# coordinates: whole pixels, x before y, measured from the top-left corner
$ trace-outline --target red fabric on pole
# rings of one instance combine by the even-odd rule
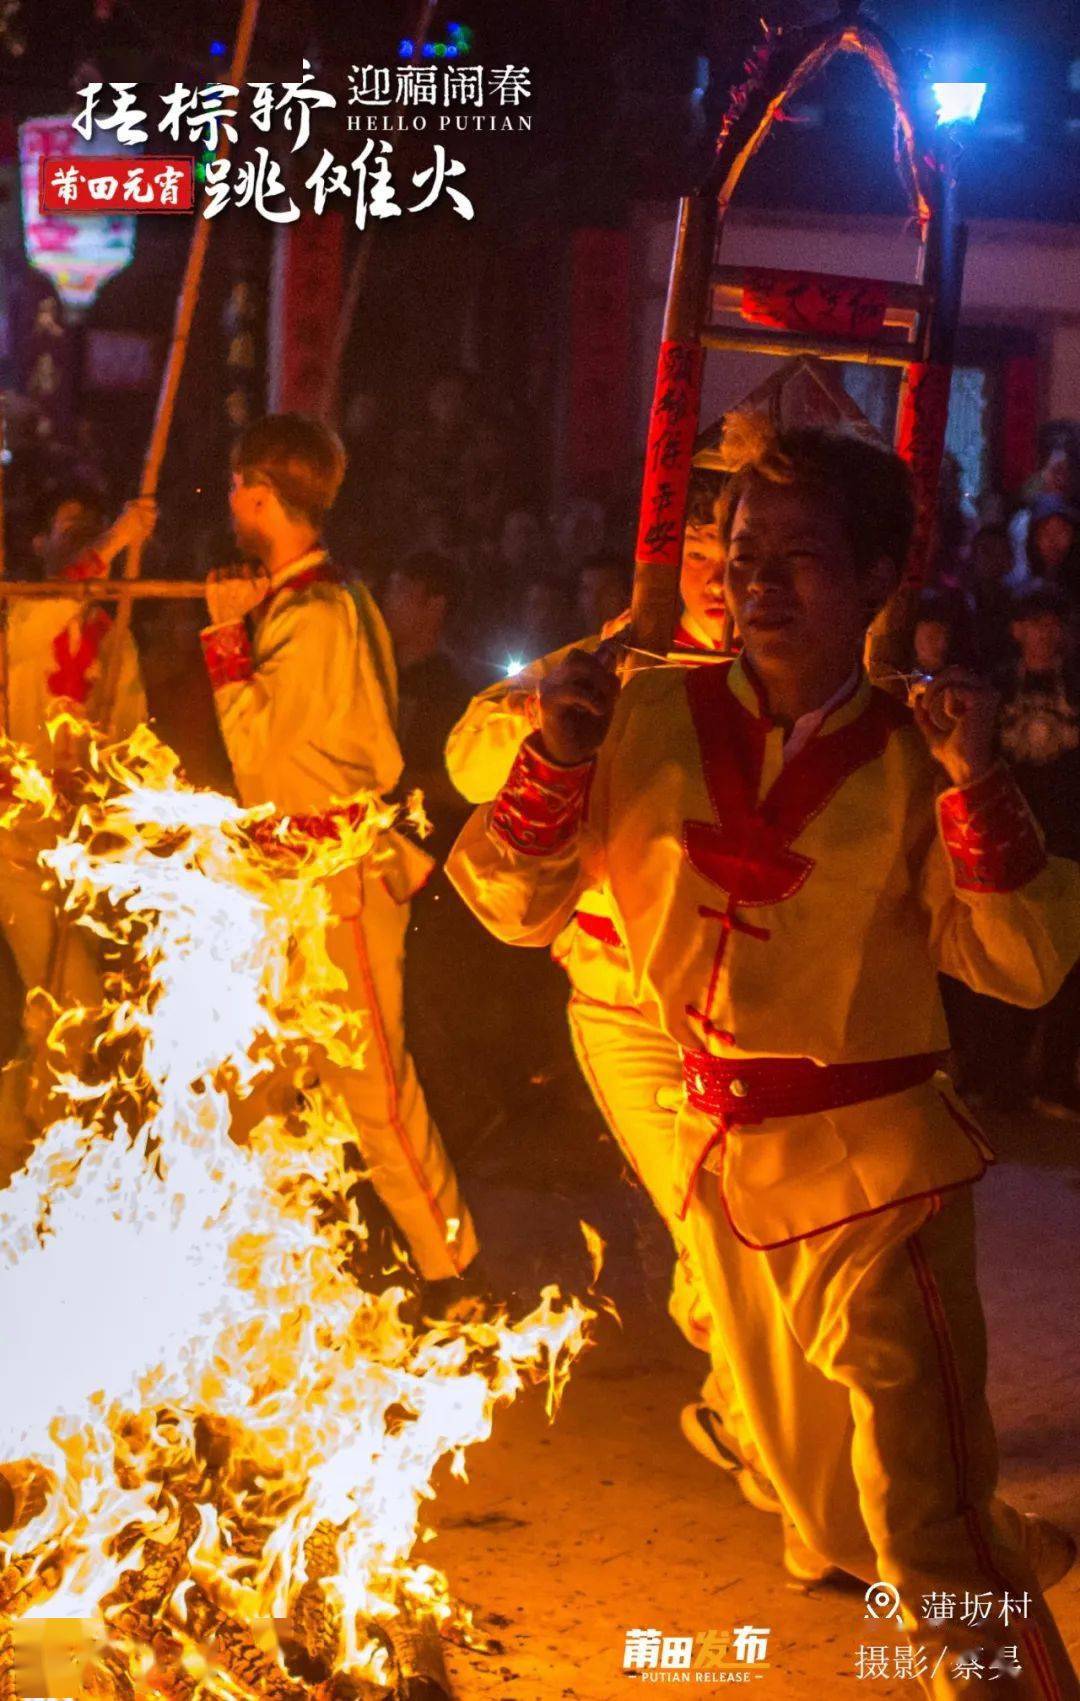
[[[916,584],[924,581],[928,572],[934,541],[939,480],[946,435],[952,367],[939,362],[915,363],[909,368],[898,426],[896,446],[898,452],[911,468],[915,486],[916,514],[915,534],[905,573],[905,583]]]
[[[648,438],[636,559],[643,563],[678,567],[681,561],[684,517],[699,410],[705,350],[697,342],[666,341],[661,344]]]
[[[748,274],[742,292],[741,314],[745,320],[779,329],[838,338],[874,339],[882,329],[888,301],[888,286],[884,281],[862,278],[836,277],[791,271]]]
[[[321,409],[327,366],[332,358],[334,339],[343,286],[344,218],[340,213],[307,214],[291,225],[280,227],[276,233],[268,333],[270,378],[269,404],[272,411],[294,411],[318,415]]]

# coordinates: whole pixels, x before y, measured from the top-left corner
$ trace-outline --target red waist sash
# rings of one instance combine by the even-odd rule
[[[946,1053],[930,1053],[844,1064],[820,1065],[808,1058],[719,1058],[701,1051],[683,1051],[684,1080],[690,1104],[729,1126],[751,1125],[770,1118],[814,1114],[894,1094],[927,1081],[944,1063]]]

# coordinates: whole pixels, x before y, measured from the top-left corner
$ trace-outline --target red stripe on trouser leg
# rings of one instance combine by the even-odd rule
[[[398,1082],[363,929],[362,917],[352,917],[351,932],[364,991],[366,1008],[369,1014],[368,1025],[379,1057],[387,1103],[388,1122],[396,1137],[417,1187],[431,1213],[453,1269],[459,1273],[462,1267],[454,1246],[448,1238],[448,1223],[410,1139],[408,1131],[401,1118]],[[378,1191],[378,1182],[373,1174],[373,1181]]]
[[[955,1464],[958,1508],[962,1513],[976,1557],[989,1582],[1000,1590],[1013,1588],[996,1568],[977,1510],[969,1501],[969,1462],[965,1431],[962,1393],[947,1315],[929,1262],[919,1242],[917,1234],[908,1241],[909,1256],[939,1357],[951,1448]],[[1031,1658],[1036,1677],[1046,1701],[1063,1701],[1062,1691],[1053,1671],[1052,1659],[1039,1627],[1018,1619],[1016,1627],[1017,1638]]]

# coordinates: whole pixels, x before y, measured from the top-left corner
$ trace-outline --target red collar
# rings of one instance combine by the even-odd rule
[[[278,595],[287,590],[291,591],[300,590],[316,583],[339,584],[342,580],[342,575],[339,569],[330,562],[328,557],[320,561],[273,586],[263,604],[263,608],[268,607]]]
[[[857,717],[833,731],[820,731],[788,762],[764,798],[758,796],[770,721],[741,704],[730,687],[730,665],[689,670],[685,687],[716,822],[686,821],[683,834],[684,853],[697,872],[729,895],[733,903],[758,905],[782,902],[797,893],[814,868],[813,860],[791,850],[792,844],[854,772],[881,755],[894,731],[911,721],[910,710],[883,692],[874,691]]]

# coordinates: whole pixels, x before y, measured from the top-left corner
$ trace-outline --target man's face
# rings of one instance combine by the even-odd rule
[[[724,553],[718,525],[714,523],[703,525],[691,523],[685,528],[680,583],[682,601],[687,614],[715,641],[719,641],[723,633],[727,610],[724,595],[725,570]]]
[[[1045,491],[1063,496],[1070,495],[1071,471],[1069,457],[1066,449],[1062,446],[1056,446],[1049,454],[1041,473],[1041,484]]]
[[[432,596],[423,583],[398,570],[393,570],[385,582],[381,599],[381,609],[392,639],[397,646],[422,638],[426,639],[433,631],[437,633],[445,617],[445,598]]]
[[[48,573],[56,573],[69,564],[86,548],[90,545],[103,529],[103,517],[98,510],[77,498],[60,502],[52,515],[48,529],[35,540],[36,549]]]
[[[839,516],[827,499],[798,485],[775,485],[755,479],[740,500],[734,518],[724,581],[727,601],[750,660],[773,673],[811,658],[854,666],[860,656],[877,584],[889,572],[884,563],[871,584],[859,571]]]
[[[914,653],[916,666],[924,673],[936,674],[944,669],[948,661],[950,642],[950,629],[944,622],[935,620],[921,620],[916,625],[914,637]]]
[[[229,495],[229,501],[233,535],[242,553],[259,561],[265,560],[269,552],[273,534],[272,526],[273,508],[277,500],[269,485],[253,480],[246,483],[243,473],[233,472]]]
[[[1074,527],[1063,515],[1051,514],[1038,523],[1035,542],[1036,551],[1041,562],[1047,568],[1060,567],[1068,555],[1074,540]]]
[[[1046,672],[1058,667],[1064,660],[1067,649],[1067,630],[1065,624],[1057,614],[1047,611],[1033,614],[1012,622],[1011,632],[1020,650],[1023,667],[1027,672]]]
[[[1007,536],[997,533],[984,533],[976,537],[973,544],[971,557],[973,576],[979,583],[988,584],[999,582],[1012,568],[1012,559]]]

